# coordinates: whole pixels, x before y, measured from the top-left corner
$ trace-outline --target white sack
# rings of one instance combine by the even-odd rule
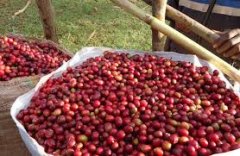
[[[36,140],[29,136],[27,132],[23,126],[16,118],[17,114],[21,111],[20,110],[24,109],[28,107],[30,103],[30,101],[34,94],[36,94],[39,89],[49,78],[54,77],[59,77],[67,68],[68,67],[74,67],[79,65],[89,58],[98,56],[102,56],[104,51],[107,50],[113,50],[109,48],[105,48],[87,47],[89,48],[84,48],[75,54],[73,58],[67,62],[65,63],[55,71],[41,78],[35,88],[21,96],[17,98],[11,108],[11,115],[14,121],[15,122],[20,133],[22,138],[31,154],[34,156],[50,156],[50,154],[47,154],[44,150],[36,141]],[[156,55],[160,57],[163,57],[177,61],[187,61],[192,63],[196,66],[208,66],[212,71],[216,69],[217,69],[214,65],[210,64],[206,61],[197,58],[195,55],[181,54],[173,52],[156,52],[154,53],[140,52],[121,50],[114,50],[122,53],[126,52],[132,55],[137,54],[144,55],[145,53],[150,54]],[[239,156],[240,154],[240,149],[237,150],[228,152],[228,153],[213,155],[216,156]],[[233,87],[228,80],[224,77],[222,73],[220,71],[220,78],[226,82],[228,88],[233,88]]]

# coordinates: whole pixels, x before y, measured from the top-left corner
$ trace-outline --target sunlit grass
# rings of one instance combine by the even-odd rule
[[[61,44],[68,49],[75,52],[83,47],[90,46],[96,46],[126,49],[151,50],[151,31],[149,27],[137,19],[126,13],[109,1],[105,0],[64,0],[57,0],[53,2],[56,14],[57,30],[58,36]],[[14,19],[12,17],[13,13],[20,9],[24,6],[26,1],[18,0],[1,0],[0,5],[0,33],[3,34],[11,33],[22,34],[28,36],[42,38],[43,36],[42,26],[40,21],[35,3],[32,3],[28,9],[22,14]],[[135,0],[138,5],[145,9],[149,9],[142,2]]]

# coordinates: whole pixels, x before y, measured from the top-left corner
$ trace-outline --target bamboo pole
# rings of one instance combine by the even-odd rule
[[[141,10],[141,9],[132,3],[127,0],[110,0],[115,3],[119,6],[124,9],[128,12],[142,20],[148,24],[153,28],[161,32],[180,45],[191,52],[213,64],[217,67],[224,73],[234,80],[236,81],[240,81],[240,72],[235,68],[230,65],[223,60],[212,53],[189,38],[177,31],[161,21],[150,15]]]
[[[154,0],[152,4],[152,12],[153,16],[162,21],[165,22],[166,10],[167,0]],[[164,35],[165,34],[163,34],[158,31],[154,29],[152,29],[152,50],[155,51],[160,51],[164,49],[163,45],[162,47],[161,44],[162,42],[163,44]]]
[[[176,22],[181,24],[185,26],[186,28],[190,30],[197,35],[201,37],[210,43],[214,43],[212,42],[216,40],[216,39],[220,37],[220,36],[210,29],[206,27],[200,23],[188,16],[179,11],[168,5],[167,7],[167,11],[166,13],[167,17],[168,17]]]
[[[36,3],[38,7],[39,12],[43,27],[44,30],[44,34],[45,38],[53,41],[57,43],[58,43],[58,40],[56,30],[56,25],[54,19],[54,10],[52,4],[52,0],[36,0]]]
[[[194,33],[210,43],[211,43],[218,38],[219,38],[219,35],[214,32],[210,29],[206,27],[197,21],[188,16],[184,14],[178,10],[168,5],[167,4],[166,11],[166,16],[172,20],[178,23],[179,23],[184,26],[188,29],[192,31]],[[150,0],[142,0],[146,3],[151,6],[152,6],[154,1]]]

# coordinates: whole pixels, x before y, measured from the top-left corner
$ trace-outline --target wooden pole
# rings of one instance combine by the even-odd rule
[[[220,37],[219,35],[214,32],[210,29],[206,27],[200,23],[188,16],[177,10],[170,6],[167,6],[167,13],[166,11],[167,17],[168,17],[178,23],[185,26],[186,28],[190,30],[194,33],[210,43],[213,43],[213,41]]]
[[[14,13],[14,15],[12,17],[14,18],[19,15],[23,13],[29,6],[32,2],[32,0],[28,0],[25,6],[21,9]]]
[[[214,32],[210,29],[206,27],[197,21],[188,16],[184,14],[178,10],[168,5],[167,4],[166,12],[166,16],[172,20],[178,23],[179,23],[185,27],[190,30],[194,33],[210,43],[211,43],[219,37],[219,35]],[[142,0],[146,3],[151,6],[151,4],[152,6],[154,1],[150,0]]]
[[[220,58],[215,55],[211,52],[206,49],[181,33],[159,20],[149,14],[146,13],[138,7],[132,3],[127,0],[110,0],[113,2],[124,9],[128,12],[142,20],[148,24],[153,28],[161,32],[180,45],[184,48],[188,50],[192,53],[204,59],[213,64],[217,67],[224,73],[234,80],[240,82],[240,71],[230,65]]]
[[[167,0],[156,0],[152,1],[152,12],[153,16],[162,21],[165,22],[166,10]],[[164,35],[165,34],[163,34],[158,31],[154,29],[152,29],[152,50],[155,51],[159,51],[164,50],[164,46],[161,45],[162,42],[163,44]]]
[[[36,0],[36,3],[38,7],[39,13],[42,23],[44,31],[44,34],[45,38],[53,41],[57,43],[58,43],[58,40],[56,30],[56,25],[54,19],[54,10],[52,4],[52,0]]]

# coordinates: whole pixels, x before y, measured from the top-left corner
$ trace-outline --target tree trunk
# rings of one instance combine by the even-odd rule
[[[152,2],[152,12],[153,16],[162,21],[165,22],[166,9],[167,1],[168,0],[155,0],[153,1]],[[152,29],[152,50],[155,51],[159,51],[164,50],[163,41],[164,43],[164,35],[158,31],[154,29]]]
[[[36,3],[38,7],[39,13],[42,23],[44,31],[44,34],[45,38],[53,41],[57,43],[58,43],[58,40],[56,32],[56,25],[54,19],[54,10],[52,5],[52,1],[50,0],[36,0]]]

